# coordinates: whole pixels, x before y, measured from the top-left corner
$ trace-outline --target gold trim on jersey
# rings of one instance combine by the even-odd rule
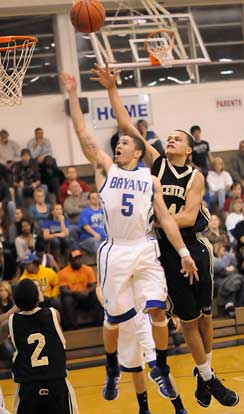
[[[20,402],[19,392],[20,388],[20,384],[17,384],[15,396],[14,403],[14,413],[17,414]]]
[[[187,167],[187,170],[180,174],[177,171],[172,163],[167,159],[166,159],[168,166],[173,174],[177,179],[180,179],[185,177],[191,173],[192,173],[193,169],[192,167],[188,165],[183,165]]]
[[[57,313],[56,309],[55,309],[51,307],[49,308],[51,312],[54,325],[57,333],[61,341],[64,348],[65,350],[66,348],[66,341],[63,334],[60,324],[58,320]]]
[[[188,191],[190,191],[193,181],[197,172],[197,170],[196,169],[192,171],[192,175],[189,180],[186,187],[185,194],[186,195]]]
[[[18,351],[16,346],[14,334],[13,327],[13,320],[14,314],[12,314],[9,318],[8,325],[9,323],[9,332],[12,343],[14,346],[15,349],[12,359],[13,364],[18,354]]]
[[[163,176],[165,170],[166,162],[165,163],[166,159],[162,159],[161,166],[159,172],[157,176],[161,183],[161,180]]]

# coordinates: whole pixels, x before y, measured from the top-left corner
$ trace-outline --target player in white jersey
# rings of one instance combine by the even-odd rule
[[[117,357],[118,327],[121,322],[131,319],[136,313],[136,309],[142,309],[150,314],[152,325],[152,332],[156,348],[156,366],[150,371],[150,379],[159,386],[160,393],[167,398],[176,399],[176,392],[169,379],[169,368],[166,364],[166,353],[168,345],[168,338],[167,319],[165,315],[167,292],[167,288],[163,270],[158,261],[159,253],[157,241],[149,235],[149,228],[150,217],[153,209],[168,238],[181,257],[182,271],[185,276],[189,276],[191,281],[198,278],[196,266],[184,244],[177,226],[173,218],[169,214],[162,198],[160,183],[157,178],[151,176],[149,169],[138,169],[138,164],[145,153],[145,144],[139,139],[132,136],[125,136],[121,137],[116,147],[115,164],[110,156],[100,149],[91,133],[87,130],[80,107],[76,91],[76,83],[75,78],[67,74],[61,74],[61,80],[69,95],[72,120],[82,149],[86,157],[95,166],[95,176],[97,188],[100,192],[107,228],[108,240],[100,246],[98,257],[99,278],[103,290],[106,319],[103,330],[104,342],[107,359],[107,375],[103,393],[105,399],[112,400],[116,398],[118,393],[117,384],[119,376],[119,371]]]

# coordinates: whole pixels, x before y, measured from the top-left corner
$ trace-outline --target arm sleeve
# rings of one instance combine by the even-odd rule
[[[90,226],[90,215],[87,209],[86,209],[82,211],[80,215],[79,221],[78,225],[80,229],[81,228],[85,225],[89,224]]]

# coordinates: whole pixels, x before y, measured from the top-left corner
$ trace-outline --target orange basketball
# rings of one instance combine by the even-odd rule
[[[73,25],[79,32],[86,33],[90,33],[98,31],[103,24],[106,16],[104,8],[100,1],[96,0],[80,0],[74,4],[70,12],[71,21]]]

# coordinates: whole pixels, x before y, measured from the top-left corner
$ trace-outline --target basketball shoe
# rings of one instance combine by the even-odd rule
[[[225,406],[233,406],[237,405],[239,401],[239,397],[237,393],[225,387],[215,375],[213,375],[211,379],[207,381],[205,381],[205,386],[207,391],[221,404]]]
[[[114,400],[118,398],[119,392],[118,387],[118,383],[120,379],[120,371],[118,367],[113,368],[106,366],[106,380],[105,384],[103,388],[103,396],[105,400]]]
[[[153,382],[158,385],[159,389],[159,393],[164,397],[166,398],[173,399],[177,398],[177,395],[175,390],[170,380],[169,375],[169,368],[170,367],[166,366],[167,367],[166,371],[161,368],[156,366],[151,369],[151,370],[148,374],[149,379]]]
[[[195,398],[199,405],[206,408],[208,407],[211,401],[211,395],[206,388],[205,383],[201,376],[197,367],[194,367],[193,372],[193,374],[196,379],[197,383],[197,387],[195,393]]]

